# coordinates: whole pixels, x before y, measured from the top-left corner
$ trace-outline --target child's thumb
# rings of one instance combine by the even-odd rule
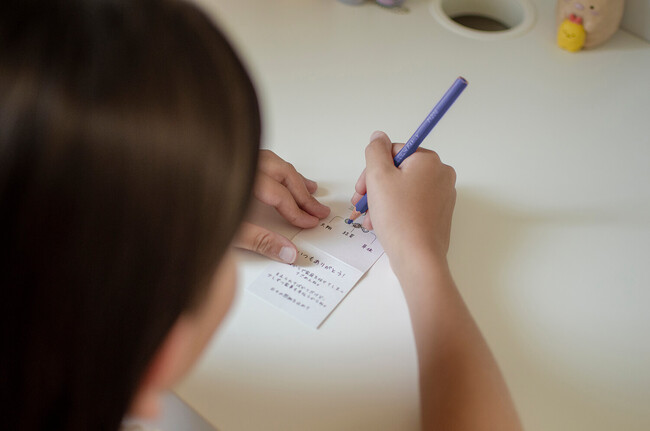
[[[290,264],[294,262],[297,256],[297,251],[296,247],[288,238],[257,225],[247,222],[243,222],[239,232],[233,242],[234,246],[252,251],[270,258],[274,260]]]

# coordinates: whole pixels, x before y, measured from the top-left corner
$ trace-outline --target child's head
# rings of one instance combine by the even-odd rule
[[[3,427],[10,429],[116,430],[122,415],[133,409],[145,411],[150,400],[146,392],[175,377],[197,352],[228,305],[232,287],[232,268],[225,253],[246,207],[254,174],[261,125],[254,89],[240,61],[222,35],[195,7],[177,0],[46,0],[1,3],[0,8],[0,240],[4,251],[0,259],[0,312],[3,352],[0,358]],[[166,351],[185,352],[184,356],[166,355]],[[197,340],[199,347],[187,346]]]

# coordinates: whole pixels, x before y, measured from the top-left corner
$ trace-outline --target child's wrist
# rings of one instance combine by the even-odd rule
[[[439,249],[433,246],[415,246],[389,257],[394,272],[400,280],[410,279],[414,274],[435,276],[436,275],[445,275],[449,272],[449,268],[446,253]]]

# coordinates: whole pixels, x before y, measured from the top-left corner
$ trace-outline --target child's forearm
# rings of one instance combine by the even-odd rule
[[[521,425],[508,390],[495,360],[456,287],[444,258],[420,254],[416,261],[411,260],[400,264],[396,271],[404,290],[410,313],[418,352],[423,430],[521,430]]]

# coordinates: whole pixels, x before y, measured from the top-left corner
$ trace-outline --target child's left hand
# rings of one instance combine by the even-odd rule
[[[325,217],[330,213],[330,209],[316,200],[312,195],[317,189],[317,183],[304,177],[290,164],[285,161],[270,150],[261,150],[259,160],[257,176],[254,188],[254,196],[264,203],[273,206],[288,221],[297,227],[308,228],[316,226],[321,218]],[[295,245],[286,237],[249,222],[243,222],[239,232],[234,241],[235,246],[253,251],[275,260],[291,263],[295,260],[297,251]]]

